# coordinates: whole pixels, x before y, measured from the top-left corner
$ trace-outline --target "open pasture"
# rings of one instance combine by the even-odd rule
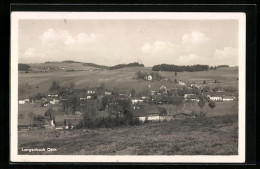
[[[28,154],[20,150],[23,148],[33,148],[37,147],[42,148],[52,147],[58,150],[55,152],[33,152],[29,154],[57,154],[64,155],[68,154],[83,155],[234,155],[238,154],[238,120],[237,115],[226,115],[211,117],[207,117],[191,118],[158,123],[150,123],[132,127],[125,127],[113,129],[85,129],[66,131],[62,131],[42,130],[19,133],[19,141],[18,154]]]
[[[75,83],[75,88],[96,87],[103,83],[105,84],[106,88],[113,89],[115,86],[123,90],[129,90],[133,88],[138,92],[148,88],[148,85],[150,85],[151,89],[157,89],[163,85],[169,88],[175,87],[179,85],[164,81],[151,81],[141,80],[135,79],[135,73],[139,70],[145,72],[151,72],[151,68],[141,67],[136,68],[126,68],[114,70],[102,70],[88,71],[90,70],[72,72],[60,71],[54,71],[47,73],[25,73],[19,74],[19,88],[25,88],[26,85],[31,87],[23,93],[18,96],[21,97],[27,97],[35,94],[39,92],[46,93],[54,80],[59,81],[61,86],[68,86],[72,83]],[[205,79],[208,84],[205,84],[211,87],[220,86],[231,86],[238,87],[238,74],[237,69],[230,69],[225,70],[213,70],[197,72],[178,72],[177,76],[174,75],[174,72],[159,72],[163,77],[174,79],[181,80],[185,82],[195,82],[201,85]],[[216,79],[221,83],[214,83]]]

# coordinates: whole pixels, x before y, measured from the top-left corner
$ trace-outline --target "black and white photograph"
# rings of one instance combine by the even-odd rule
[[[244,13],[222,13],[130,12],[11,12],[11,152],[11,161],[16,162],[159,162],[182,162],[205,162],[210,163],[245,162],[245,26],[246,21]]]

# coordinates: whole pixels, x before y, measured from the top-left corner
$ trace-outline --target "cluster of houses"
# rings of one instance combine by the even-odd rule
[[[156,90],[152,90],[150,85],[147,87],[150,89],[147,93],[140,96],[133,96],[130,94],[119,93],[117,97],[121,99],[130,99],[132,104],[133,111],[133,115],[138,118],[143,122],[146,120],[151,121],[166,120],[170,120],[173,118],[166,115],[167,111],[159,104],[171,104],[179,100],[199,102],[199,96],[194,93],[192,89],[196,88],[202,91],[197,85],[192,83],[183,94],[184,95],[179,95],[178,91],[183,89],[173,88],[168,89],[166,86],[161,86]],[[50,105],[54,105],[62,102],[68,100],[69,95],[65,95],[61,96],[54,92],[55,93],[50,93],[45,97],[40,98],[36,99],[28,98],[30,99],[22,99],[18,101],[19,104],[23,104],[32,103],[30,104],[39,103],[45,107]],[[72,95],[78,97],[80,101],[92,99],[100,99],[105,96],[108,96],[113,94],[110,90],[106,90],[101,94],[96,94],[97,91],[95,89],[91,90],[79,89],[73,89]],[[65,119],[58,121],[54,122],[50,121],[45,124],[40,124],[43,126],[55,127],[57,130],[62,129],[66,129],[75,127],[79,122],[79,118],[75,119]],[[238,98],[232,93],[228,93],[221,91],[212,92],[214,91],[208,91],[207,93],[203,93],[212,101],[232,101]],[[21,128],[24,128],[35,125],[40,125],[38,124],[23,124],[23,122],[19,122]],[[73,115],[82,115],[82,112],[76,110]],[[182,85],[186,85],[184,82],[180,81],[179,84]],[[147,79],[147,80],[152,79],[152,77]]]

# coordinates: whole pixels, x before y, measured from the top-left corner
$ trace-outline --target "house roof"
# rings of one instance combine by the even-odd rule
[[[147,115],[147,114],[144,109],[134,109],[132,112],[133,116],[138,117],[142,117]]]
[[[66,125],[69,125],[69,123],[74,126],[78,125],[81,120],[82,119],[66,119]],[[64,123],[63,122],[63,124],[64,124]]]
[[[67,119],[82,119],[82,116],[74,115],[56,115],[55,118],[55,123],[59,123],[60,122],[64,123],[64,120]]]
[[[154,114],[165,115],[167,113],[165,108],[161,107],[147,107],[146,110],[146,114],[149,115]]]
[[[183,97],[169,96],[164,96],[162,99],[163,102],[169,102],[180,101],[178,100],[183,99]]]
[[[23,119],[18,119],[18,126],[24,126],[35,125],[39,125],[43,124],[39,121],[31,120],[31,118],[21,118]]]
[[[95,117],[95,118],[108,117],[109,115],[110,114],[106,111],[97,111]]]
[[[78,95],[86,92],[86,90],[84,89],[73,89],[73,94],[77,94]]]
[[[195,95],[192,95],[188,96],[188,99],[196,99],[198,97]]]

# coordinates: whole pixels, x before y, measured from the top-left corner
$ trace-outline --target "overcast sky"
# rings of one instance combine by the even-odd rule
[[[182,65],[204,64],[213,65],[227,64],[231,66],[238,66],[238,21],[234,20],[140,20],[19,20],[19,63],[36,63],[50,61],[57,61],[70,60],[100,64],[109,66],[124,63],[137,62],[142,63],[146,66],[151,66],[162,63]]]

